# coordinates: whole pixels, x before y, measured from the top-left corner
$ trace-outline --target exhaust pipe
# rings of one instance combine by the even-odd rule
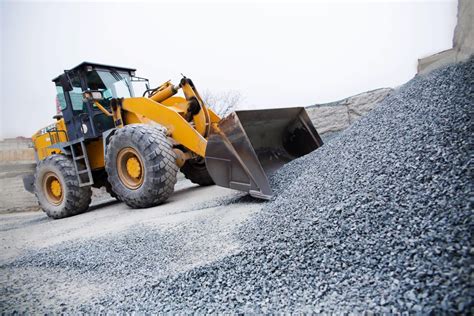
[[[323,144],[321,139],[303,107],[258,110],[248,110],[236,111],[220,121],[216,127],[212,129],[208,139],[205,158],[207,170],[217,185],[237,190],[248,192],[252,196],[263,199],[271,199],[272,191],[268,180],[269,176],[288,162],[309,153],[318,148]]]

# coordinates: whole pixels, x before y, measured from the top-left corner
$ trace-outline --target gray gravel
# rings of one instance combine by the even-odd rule
[[[39,250],[28,250],[16,259],[0,261],[0,312],[54,313],[71,311],[81,304],[133,287],[146,281],[158,280],[217,260],[227,255],[237,252],[240,248],[232,232],[256,209],[253,205],[243,203],[229,211],[225,209],[178,210],[165,221],[158,222],[152,218],[130,225],[128,229],[113,231],[107,234],[84,238],[76,238],[51,246],[43,247]],[[17,229],[15,222],[13,227],[3,227],[3,229]],[[51,225],[52,234],[57,234],[55,227]],[[108,228],[102,224],[94,227]],[[60,221],[49,222],[54,225]],[[108,220],[114,222],[113,218]]]
[[[276,193],[276,197],[237,231],[236,235],[246,247],[239,252],[190,269],[174,270],[168,264],[188,255],[189,249],[175,249],[182,239],[180,234],[163,235],[149,229],[146,234],[132,231],[122,239],[103,239],[81,251],[85,244],[70,244],[47,251],[31,254],[0,268],[3,272],[40,267],[64,273],[57,284],[73,274],[107,283],[109,287],[92,295],[86,295],[82,301],[68,301],[67,297],[54,299],[53,303],[43,300],[32,302],[29,311],[97,312],[103,310],[119,312],[153,312],[164,311],[187,312],[372,312],[472,313],[474,292],[472,281],[474,248],[471,243],[473,229],[471,148],[474,63],[473,58],[467,63],[438,70],[424,77],[416,77],[393,93],[368,114],[320,149],[285,166],[271,180]],[[11,276],[2,282],[0,301],[1,311],[24,311],[28,296],[25,285],[35,279],[26,272],[22,275]],[[232,199],[232,203],[249,203],[245,197]],[[144,243],[156,247],[150,254]],[[219,252],[219,244],[212,250]]]

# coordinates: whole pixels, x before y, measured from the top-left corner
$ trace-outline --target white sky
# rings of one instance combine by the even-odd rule
[[[181,72],[193,80],[198,89],[219,92],[227,90],[239,90],[244,96],[243,108],[298,106],[332,101],[375,88],[397,86],[409,80],[416,72],[417,59],[451,47],[454,28],[456,23],[457,1],[315,1],[205,2],[201,1],[135,2],[25,2],[1,0],[1,32],[0,137],[29,136],[42,127],[50,123],[55,112],[55,91],[52,78],[83,61],[87,61],[138,68],[136,75],[149,78],[153,87],[169,79],[179,81]]]

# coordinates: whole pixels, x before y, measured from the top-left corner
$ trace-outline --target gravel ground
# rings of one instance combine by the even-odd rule
[[[71,312],[80,304],[85,304],[95,299],[117,293],[116,300],[121,291],[146,281],[155,280],[200,266],[237,252],[242,248],[234,232],[244,220],[260,209],[261,204],[241,201],[220,208],[218,201],[233,201],[242,195],[231,190],[217,187],[199,187],[186,180],[177,182],[175,193],[167,203],[156,207],[137,210],[131,209],[124,204],[108,200],[93,207],[86,213],[60,220],[52,220],[42,212],[25,212],[14,214],[3,214],[0,219],[0,315],[14,312],[40,314]]]
[[[164,236],[156,231],[133,230],[123,239],[102,239],[86,249],[84,244],[69,244],[56,249],[29,255],[1,267],[5,269],[61,269],[65,281],[70,274],[82,275],[87,279],[97,279],[98,288],[103,282],[113,286],[93,296],[94,290],[86,288],[83,300],[72,302],[66,298],[55,299],[55,304],[45,305],[44,301],[34,302],[28,311],[96,312],[103,310],[119,312],[153,312],[164,311],[187,312],[376,312],[471,313],[473,308],[474,289],[472,282],[474,249],[471,243],[473,230],[471,150],[474,62],[473,58],[468,63],[443,68],[423,77],[416,77],[389,96],[371,112],[318,150],[283,167],[271,180],[277,194],[234,234],[246,248],[201,265],[192,255],[187,262],[195,268],[175,270],[168,265],[199,251],[177,247],[184,239],[178,230]],[[29,294],[20,287],[3,287],[3,309],[24,311]],[[247,198],[234,198],[219,203],[248,203]],[[2,284],[28,280],[26,271],[25,276],[15,277]],[[152,244],[155,249],[151,251],[144,244]],[[220,252],[218,244],[211,251]]]

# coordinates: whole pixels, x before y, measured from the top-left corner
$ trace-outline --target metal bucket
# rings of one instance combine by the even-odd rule
[[[218,128],[213,128],[208,138],[205,161],[209,173],[217,185],[247,192],[254,197],[268,199],[272,196],[272,190],[269,184],[268,177],[286,163],[294,159],[309,153],[322,145],[322,141],[303,107],[286,108],[259,110],[249,110],[235,111],[218,123]]]

